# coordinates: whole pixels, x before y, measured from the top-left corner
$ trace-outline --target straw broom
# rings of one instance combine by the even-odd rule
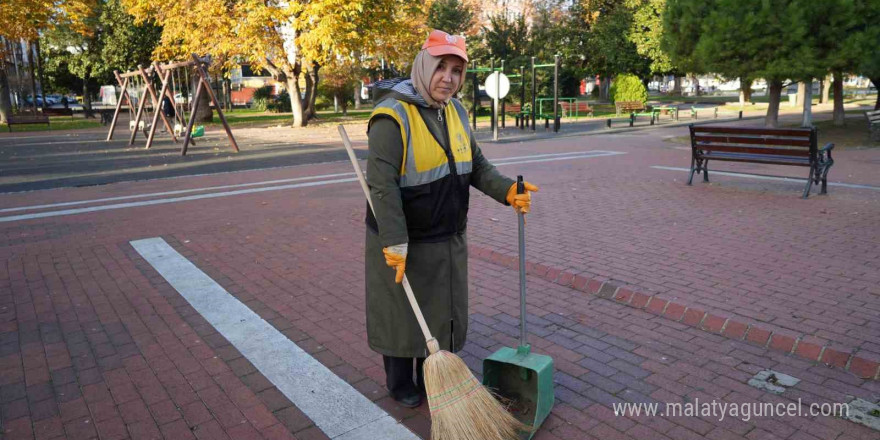
[[[403,286],[408,300],[413,310],[424,336],[430,354],[424,362],[424,379],[432,421],[431,440],[506,440],[517,439],[519,431],[528,431],[528,427],[512,416],[476,378],[464,362],[455,354],[440,349],[437,340],[431,335],[407,278],[404,273]],[[340,124],[338,128],[348,154],[371,210],[373,207],[368,187],[344,127]]]

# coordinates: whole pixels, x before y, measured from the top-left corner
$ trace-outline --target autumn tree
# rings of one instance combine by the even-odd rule
[[[354,58],[356,52],[363,55],[380,54],[392,60],[405,52],[411,53],[424,37],[424,16],[420,3],[414,0],[315,0],[311,1],[219,0],[205,0],[197,2],[180,2],[176,0],[122,0],[138,20],[153,22],[163,28],[162,39],[155,56],[163,59],[176,58],[192,53],[211,56],[220,68],[229,68],[240,62],[248,62],[255,67],[265,69],[277,80],[286,84],[289,93],[295,127],[305,126],[314,107],[320,68],[333,57]]]
[[[93,11],[94,0],[70,0],[62,2],[58,2],[51,0],[16,0],[11,2],[7,1],[0,2],[0,41],[16,42],[23,41],[29,45],[37,41],[41,32],[52,29],[59,24],[63,24],[79,31],[86,32],[87,26],[85,20]],[[10,93],[7,74],[6,57],[6,44],[0,44],[0,121],[5,121],[11,111],[11,104],[8,98]]]

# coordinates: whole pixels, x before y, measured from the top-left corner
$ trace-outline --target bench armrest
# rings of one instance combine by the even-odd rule
[[[829,143],[827,144],[818,151],[822,152],[831,151],[834,147],[835,146],[833,143]]]

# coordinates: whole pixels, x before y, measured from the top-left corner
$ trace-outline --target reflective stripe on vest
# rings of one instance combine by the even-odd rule
[[[377,115],[386,115],[394,119],[399,125],[403,142],[403,160],[401,166],[400,187],[409,187],[426,184],[440,179],[450,174],[448,160],[443,148],[431,133],[420,114],[417,106],[394,99],[388,99],[378,104],[371,114],[371,119]],[[444,110],[450,145],[458,176],[472,172],[472,155],[467,114],[463,107],[453,99]]]

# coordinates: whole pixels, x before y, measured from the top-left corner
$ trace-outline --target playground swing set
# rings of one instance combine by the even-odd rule
[[[560,56],[556,55],[553,63],[543,64],[536,64],[535,56],[531,58],[531,89],[530,100],[526,101],[526,79],[525,66],[520,66],[520,74],[505,75],[509,78],[518,78],[520,82],[511,82],[509,86],[519,86],[520,91],[519,104],[506,104],[507,99],[500,99],[498,116],[493,105],[490,127],[494,132],[496,123],[505,128],[505,114],[510,113],[515,117],[515,125],[523,130],[531,124],[532,131],[536,131],[536,120],[545,119],[545,129],[550,129],[550,120],[553,120],[553,132],[559,132],[561,125],[562,116],[578,118],[582,115],[593,115],[593,110],[587,102],[573,97],[559,97],[559,80]],[[476,118],[478,106],[480,101],[478,88],[479,80],[478,75],[482,73],[492,74],[496,72],[504,73],[505,68],[503,59],[500,68],[496,68],[494,59],[489,67],[479,67],[475,60],[466,72],[472,74],[473,86],[474,90],[472,112],[472,127],[476,130]],[[538,69],[553,68],[553,97],[537,97],[537,79]],[[545,109],[545,103],[550,104],[551,101],[553,110]]]
[[[114,72],[122,91],[110,124],[107,141],[112,139],[123,103],[127,105],[130,117],[129,128],[131,133],[128,145],[133,145],[138,131],[143,131],[147,138],[146,149],[151,148],[155,135],[156,127],[160,118],[176,144],[180,136],[184,137],[181,155],[186,156],[190,142],[195,145],[193,138],[204,136],[204,126],[195,126],[195,115],[199,109],[200,97],[203,92],[208,94],[223,125],[231,145],[236,153],[240,151],[220,105],[212,89],[211,79],[205,68],[205,61],[192,54],[190,60],[165,64],[154,62],[152,66],[146,69],[139,65],[136,70],[124,73]],[[192,85],[189,74],[190,69],[195,73],[195,93],[190,105],[189,97]],[[164,100],[170,101],[170,115],[166,115]],[[148,111],[152,111],[151,120],[146,120]],[[157,80],[160,85],[158,95],[155,87]],[[173,118],[173,124],[169,121],[169,117]],[[150,110],[145,109],[149,102]],[[181,95],[182,99],[178,100],[177,95]],[[186,114],[189,108],[188,119]]]

